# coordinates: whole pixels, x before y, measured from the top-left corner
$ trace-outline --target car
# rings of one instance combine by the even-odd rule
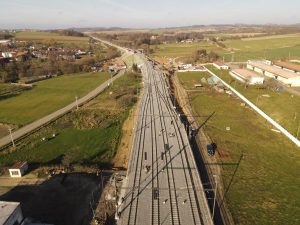
[[[217,145],[214,143],[210,143],[212,144],[208,144],[207,147],[207,151],[209,156],[214,156],[217,148]]]

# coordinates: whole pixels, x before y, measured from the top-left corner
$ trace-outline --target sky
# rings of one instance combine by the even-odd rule
[[[86,0],[0,0],[0,29],[17,29],[21,28],[48,29],[78,27],[113,27],[136,28],[158,28],[197,25],[226,24],[267,24],[271,23],[276,24],[291,24],[300,23],[300,15],[299,11],[300,5],[300,0],[192,0]]]

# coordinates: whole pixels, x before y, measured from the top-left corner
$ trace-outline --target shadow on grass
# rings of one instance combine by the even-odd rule
[[[22,93],[15,93],[13,94],[6,94],[0,95],[0,101],[3,100],[13,97],[15,97],[21,94]]]

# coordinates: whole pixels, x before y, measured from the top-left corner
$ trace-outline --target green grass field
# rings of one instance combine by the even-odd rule
[[[46,41],[52,39],[57,42],[60,43],[64,43],[62,44],[69,45],[74,44],[80,46],[89,44],[88,43],[89,38],[87,37],[82,37],[64,36],[57,33],[45,32],[17,32],[15,36],[15,38],[18,40],[33,41]]]
[[[153,47],[154,51],[153,56],[164,57],[184,57],[191,56],[194,51],[200,49],[205,49],[209,51],[215,51],[223,58],[228,62],[232,60],[239,62],[240,61],[246,61],[250,59],[258,59],[267,58],[272,60],[279,59],[287,58],[296,59],[300,59],[300,34],[295,34],[291,35],[283,35],[262,37],[258,37],[250,38],[239,40],[228,40],[224,42],[227,49],[223,49],[211,42],[206,42],[202,41],[197,43],[185,44],[180,43],[176,44],[164,44]]]
[[[227,196],[228,203],[236,224],[250,225],[255,224],[298,224],[300,220],[300,198],[297,197],[300,191],[300,178],[298,174],[300,163],[300,154],[299,149],[282,135],[272,132],[269,124],[257,114],[248,108],[241,106],[241,101],[225,94],[212,93],[208,87],[205,93],[189,92],[191,103],[194,110],[199,116],[207,116],[214,112],[216,113],[208,122],[205,128],[205,133],[211,137],[218,146],[218,151],[217,155],[219,162],[222,162],[222,178],[226,188],[235,170],[235,166],[225,163],[236,163],[241,153],[244,153],[244,157],[236,174]],[[178,74],[182,83],[187,79],[184,74]],[[190,75],[193,80],[198,79],[199,74]],[[202,122],[207,118],[199,117],[199,122]],[[226,126],[230,126],[231,130],[226,132]]]
[[[6,166],[18,161],[25,160],[30,163],[34,163],[42,165],[59,165],[64,156],[68,156],[71,162],[90,165],[104,166],[109,166],[115,154],[119,144],[122,132],[122,124],[129,115],[129,111],[135,102],[135,92],[139,86],[140,78],[128,74],[114,81],[113,87],[106,90],[93,100],[83,107],[64,116],[53,123],[45,127],[19,142],[16,151],[10,148],[6,149],[0,153],[0,164]],[[40,141],[44,137],[51,137],[54,132],[59,135],[48,141]]]
[[[205,86],[205,84],[201,83],[201,79],[204,78],[206,79],[212,76],[210,74],[205,72],[201,73],[197,72],[180,72],[182,73],[177,73],[180,78],[180,81],[183,86],[186,90],[202,90],[199,88],[195,88],[194,84],[201,84]]]
[[[189,56],[195,51],[199,49],[216,50],[217,50],[217,46],[210,42],[206,42],[202,41],[200,42],[192,43],[188,44],[186,43],[182,43],[164,44],[151,47],[155,50],[154,51],[153,56],[166,57],[174,57],[172,58],[179,57],[184,57]]]
[[[47,32],[17,32],[15,37],[16,37],[17,40],[42,40],[53,39],[57,41],[63,41],[61,42],[68,41],[88,41],[88,37],[82,37],[64,36],[57,33]]]
[[[4,123],[20,125],[24,125],[29,123],[65,106],[69,103],[75,101],[75,96],[81,97],[88,93],[106,80],[110,78],[110,74],[106,73],[88,73],[84,74],[67,75],[38,82],[36,87],[29,91],[23,92],[16,96],[1,100],[0,101],[0,122]]]
[[[235,87],[235,89],[248,98],[251,102],[255,104],[270,116],[277,122],[289,131],[292,135],[296,136],[300,122],[300,97],[294,96],[288,92],[284,92],[276,91],[265,89],[259,89],[255,87],[251,87],[245,88],[245,84],[236,81],[230,76],[228,71],[221,71],[217,69],[212,66],[207,66],[211,71],[220,76],[221,79]],[[234,80],[233,84],[231,82]],[[267,95],[268,97],[263,97]]]

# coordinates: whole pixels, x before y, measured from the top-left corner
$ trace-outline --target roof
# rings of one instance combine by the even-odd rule
[[[0,43],[9,43],[11,41],[9,40],[0,40]]]
[[[231,71],[235,73],[236,73],[242,76],[247,79],[254,77],[263,77],[263,76],[259,74],[249,70],[245,69],[235,69]]]
[[[221,61],[217,61],[213,63],[219,66],[228,66],[226,65],[222,62]]]
[[[263,63],[264,62],[256,61],[248,61],[248,64],[261,69],[272,73],[278,76],[288,79],[298,77],[300,77],[300,75],[293,72],[286,71],[280,68],[273,66],[268,65]]]
[[[289,62],[283,61],[278,61],[274,63],[275,65],[283,67],[287,69],[292,70],[298,72],[300,72],[300,65],[294,64]]]
[[[19,169],[28,164],[26,163],[28,162],[23,161],[25,162],[17,162],[9,169]]]
[[[20,204],[19,202],[10,202],[0,201],[0,224],[4,224],[7,220]]]

